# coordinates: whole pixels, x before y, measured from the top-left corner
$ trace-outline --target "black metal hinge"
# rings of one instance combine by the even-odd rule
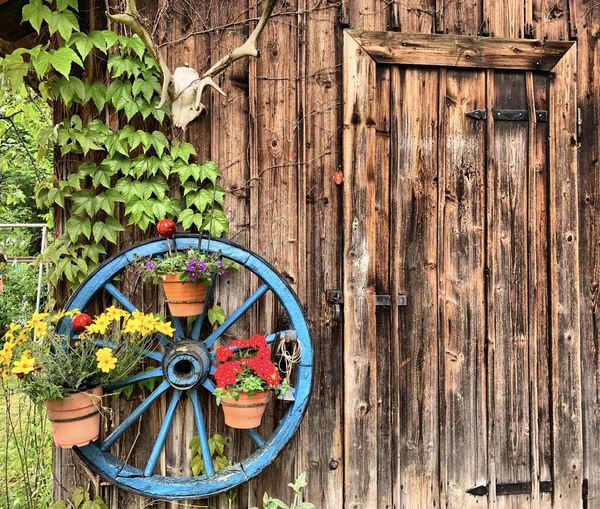
[[[343,291],[339,289],[330,289],[326,291],[326,302],[333,306],[333,320],[338,321],[341,317],[343,298]],[[385,306],[390,307],[392,304],[392,300],[390,295],[376,295],[376,307],[383,307]],[[407,294],[398,294],[398,306],[407,306]]]
[[[529,118],[528,110],[504,109],[492,109],[492,115],[495,121],[527,121]],[[464,114],[467,116],[479,120],[487,120],[487,109],[475,109]],[[535,113],[537,122],[548,122],[548,112],[544,110],[540,110]]]
[[[531,493],[531,482],[524,482],[520,483],[510,483],[496,484],[496,495],[502,495],[529,494]],[[488,489],[487,485],[479,485],[467,490],[467,493],[476,496],[486,496],[488,493]],[[540,493],[552,493],[552,481],[540,481]]]

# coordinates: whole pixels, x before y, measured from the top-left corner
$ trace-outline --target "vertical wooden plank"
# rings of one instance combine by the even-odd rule
[[[579,205],[580,223],[579,227],[580,273],[582,371],[584,444],[584,474],[588,487],[588,508],[592,508],[600,499],[600,449],[596,446],[600,441],[600,399],[600,157],[600,106],[598,101],[600,58],[600,48],[596,34],[600,31],[600,12],[597,7],[580,21],[577,47],[578,105],[581,110],[582,130],[580,139],[581,147],[579,154],[579,184],[580,194]],[[584,13],[593,8],[596,2],[579,2]],[[573,10],[570,17],[573,21]]]
[[[305,499],[324,509],[343,508],[343,368],[341,323],[332,321],[332,307],[326,302],[324,289],[340,289],[342,284],[340,263],[343,235],[341,221],[342,188],[334,183],[333,174],[341,162],[339,127],[339,108],[341,104],[341,69],[335,67],[335,62],[342,57],[339,45],[342,34],[336,23],[337,14],[334,9],[310,9],[316,4],[311,0],[304,0],[304,23],[305,29],[303,41],[304,63],[301,69],[304,97],[300,105],[303,143],[299,143],[298,156],[305,184],[298,201],[299,215],[305,214],[305,245],[299,245],[299,252],[305,254],[306,272],[301,284],[307,308],[309,323],[313,339],[314,357],[317,363],[311,402],[299,433],[299,443],[311,446],[299,446],[299,472],[306,471],[309,484],[305,491]]]
[[[478,35],[482,27],[482,9],[481,0],[464,0],[460,2],[453,2],[449,0],[445,0],[442,5],[441,0],[437,0],[436,5],[436,12],[442,12],[443,18],[443,25],[438,24],[438,32],[460,35]]]
[[[579,297],[578,217],[577,148],[576,46],[574,44],[553,70],[557,75],[550,83],[549,95],[550,143],[550,191],[549,195],[550,231],[550,265],[552,358],[553,442],[553,500],[555,507],[580,507],[582,495],[582,464],[583,460],[581,408],[581,373]]]
[[[487,33],[492,37],[517,38],[522,38],[525,24],[525,13],[523,0],[507,0],[500,2],[493,0],[483,0],[483,20],[485,24]]]
[[[435,0],[418,0],[409,4],[404,2],[395,2],[393,6],[394,7],[392,19],[394,20],[397,18],[402,31],[409,33],[433,33],[434,29],[436,13],[436,4]]]
[[[485,107],[485,74],[480,71],[449,70],[446,77],[444,130],[445,166],[444,182],[440,183],[444,190],[443,247],[438,266],[443,267],[443,322],[439,324],[443,330],[444,346],[441,354],[445,357],[444,376],[445,392],[443,405],[445,409],[444,425],[445,455],[443,468],[447,469],[446,504],[451,507],[487,507],[487,502],[465,492],[473,486],[487,483],[485,325],[484,258],[485,241],[484,180],[485,140],[483,126],[464,115],[467,111]]]
[[[374,164],[375,160],[375,123],[374,119],[376,64],[346,31],[344,38],[343,85],[345,93],[343,117],[343,167],[345,176],[343,217],[344,227],[344,328],[344,427],[345,507],[353,509],[377,506],[377,455],[372,453],[377,449],[377,419],[375,319],[375,280],[374,276],[375,236]]]
[[[488,168],[487,183],[488,222],[487,227],[488,257],[488,337],[493,354],[488,365],[490,376],[489,392],[490,426],[493,430],[489,446],[494,452],[494,464],[496,483],[501,484],[526,482],[530,480],[530,444],[529,397],[528,384],[522,382],[529,379],[528,348],[528,266],[527,159],[522,157],[528,150],[527,122],[502,121],[496,120],[493,124],[493,153]],[[487,94],[494,94],[494,106],[499,109],[527,109],[524,73],[495,71],[493,84]],[[529,495],[497,496],[496,507],[505,509],[520,508],[528,504]]]
[[[393,296],[404,293],[408,294],[408,306],[399,308],[394,298],[392,342],[400,346],[400,354],[397,362],[392,357],[394,376],[391,380],[394,386],[398,385],[399,431],[400,497],[395,506],[403,509],[439,507],[438,446],[438,382],[437,259],[438,171],[437,167],[438,87],[438,69],[395,67],[392,76],[393,103],[392,110],[392,219],[392,252]]]
[[[568,0],[526,0],[526,4],[530,6],[531,12],[531,18],[526,21],[526,35],[529,31],[530,37],[538,39],[565,40],[569,40],[569,11]]]
[[[349,1],[347,7],[348,16],[347,18],[349,26],[354,29],[359,28],[359,29],[372,30],[387,31],[391,13],[391,9],[389,0],[362,0],[358,1]]]
[[[376,307],[376,327],[377,347],[376,351],[378,404],[377,411],[377,508],[392,508],[394,503],[393,497],[395,473],[398,467],[397,459],[397,387],[395,371],[398,364],[396,335],[391,327],[392,307]],[[390,242],[390,148],[390,123],[391,119],[390,104],[390,67],[378,65],[376,71],[376,90],[377,104],[375,110],[375,128],[376,132],[375,151],[375,228],[376,232],[375,285],[376,295],[390,295],[390,259],[395,249]]]

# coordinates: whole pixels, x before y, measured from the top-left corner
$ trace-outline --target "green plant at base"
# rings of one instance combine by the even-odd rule
[[[279,499],[271,497],[266,493],[264,494],[263,501],[263,509],[315,509],[314,504],[307,502],[300,502],[303,489],[307,486],[306,477],[306,473],[302,473],[296,480],[294,483],[289,483],[288,485],[294,492],[294,497],[293,502],[289,505]],[[251,509],[259,509],[256,506]]]
[[[23,321],[33,313],[35,305],[37,286],[38,273],[37,269],[28,264],[18,264],[17,266],[7,265],[0,269],[3,281],[4,291],[0,293],[0,348],[2,345],[4,335],[8,329],[10,323],[16,321]]]
[[[108,506],[100,496],[91,497],[89,491],[82,487],[78,487],[74,491],[71,497],[71,502],[64,500],[58,500],[51,505],[49,509],[108,509]]]
[[[221,470],[229,466],[230,466],[230,461],[224,454],[224,449],[226,445],[226,440],[221,434],[215,434],[208,439],[209,448],[215,470]],[[196,435],[191,438],[188,448],[191,449],[191,453],[192,457],[190,463],[190,468],[194,476],[204,475],[206,471],[201,451],[199,437]]]

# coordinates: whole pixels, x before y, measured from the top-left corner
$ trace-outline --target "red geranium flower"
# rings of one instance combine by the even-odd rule
[[[234,355],[230,348],[226,346],[219,346],[221,347],[217,348],[215,357],[217,361],[222,362],[224,362],[232,358]]]

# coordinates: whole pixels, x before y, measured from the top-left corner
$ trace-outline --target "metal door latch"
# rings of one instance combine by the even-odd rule
[[[339,289],[330,289],[326,291],[326,302],[333,306],[332,319],[334,321],[338,321],[341,319],[343,299],[343,291]],[[380,307],[392,305],[392,300],[390,295],[376,295],[376,306]],[[398,306],[407,306],[407,294],[398,294]]]

